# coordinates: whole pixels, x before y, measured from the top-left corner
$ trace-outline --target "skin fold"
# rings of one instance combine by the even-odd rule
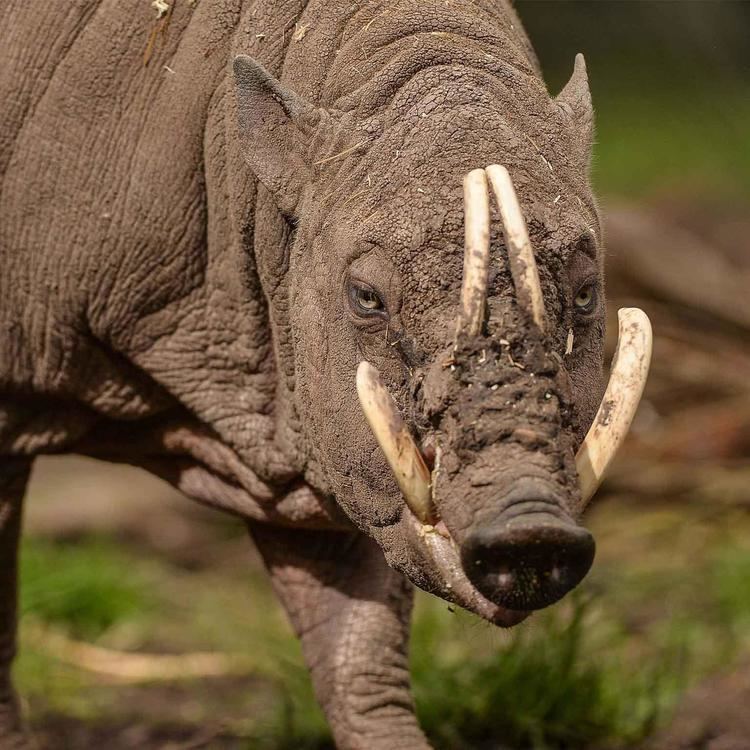
[[[76,452],[147,468],[195,499],[244,517],[303,646],[317,692],[340,748],[428,748],[413,713],[406,656],[413,584],[451,599],[360,411],[353,374],[363,358],[375,364],[419,440],[441,445],[443,464],[435,486],[437,506],[454,541],[464,547],[503,514],[522,480],[544,486],[558,512],[575,523],[575,452],[601,397],[604,305],[600,222],[588,177],[593,114],[582,61],[560,97],[550,98],[519,20],[505,0],[379,2],[372,0],[205,0],[173,3],[166,23],[145,0],[74,0],[68,3],[8,0],[0,8],[4,42],[0,50],[0,548],[0,747],[25,746],[9,676],[15,637],[15,562],[21,501],[32,457],[43,453]],[[494,213],[486,327],[450,368],[463,261],[462,178],[470,169],[505,164],[513,178],[536,254],[549,327],[542,338],[516,305],[499,225]],[[365,316],[351,296],[363,288],[375,290],[383,308]],[[465,353],[494,355],[491,378]],[[573,304],[585,288],[595,301],[584,316]],[[157,23],[161,25],[146,65],[143,56]],[[511,612],[496,622],[511,625],[524,615]]]

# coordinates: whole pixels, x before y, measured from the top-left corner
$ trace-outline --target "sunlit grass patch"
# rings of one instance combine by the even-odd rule
[[[298,643],[286,625],[263,572],[238,562],[236,568],[187,570],[170,561],[108,538],[84,537],[72,542],[55,543],[31,537],[24,540],[21,558],[21,592],[20,649],[14,672],[19,691],[30,706],[32,724],[47,715],[72,717],[75,721],[120,724],[135,721],[158,725],[164,722],[201,729],[207,720],[218,721],[235,737],[247,737],[251,747],[260,747],[255,738],[267,738],[273,748],[288,737],[294,741],[312,733],[316,724],[327,734],[322,714],[314,701]],[[171,669],[197,654],[206,654],[228,664],[225,674],[163,679],[150,677],[122,679],[122,674],[106,671],[109,656],[119,668],[144,659],[153,667],[167,660]],[[103,673],[101,660],[79,651],[89,643],[106,657]],[[283,721],[276,721],[284,709],[287,715]]]
[[[592,601],[586,594],[576,594],[568,604],[534,615],[529,623],[520,626],[492,646],[493,637],[480,625],[473,640],[461,614],[451,623],[431,602],[424,605],[417,624],[413,661],[415,688],[421,721],[440,747],[458,750],[481,747],[497,747],[500,740],[509,747],[557,748],[590,746],[606,740],[631,741],[642,738],[656,722],[664,704],[671,702],[672,689],[661,673],[663,664],[632,671],[623,663],[626,635],[598,620]],[[457,646],[459,631],[469,638],[465,646]]]
[[[102,539],[87,539],[74,543],[53,543],[42,539],[25,538],[22,544],[20,559],[20,617],[21,645],[14,669],[15,679],[25,699],[42,701],[46,710],[58,710],[81,719],[94,717],[110,703],[96,688],[96,677],[52,656],[46,646],[45,628],[51,628],[66,636],[93,641],[115,627],[147,620],[156,603],[141,569],[114,542]]]
[[[57,544],[31,539],[25,541],[22,548],[20,570],[22,584],[20,602],[21,616],[29,615],[48,623],[62,627],[74,635],[85,638],[95,638],[117,623],[145,615],[153,606],[154,600],[148,591],[147,582],[130,558],[110,542],[94,539],[76,543]]]

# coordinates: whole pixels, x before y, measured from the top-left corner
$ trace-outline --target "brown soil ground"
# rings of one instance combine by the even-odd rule
[[[688,693],[670,726],[647,744],[644,750],[748,750],[750,746],[750,663],[730,674],[711,679]]]

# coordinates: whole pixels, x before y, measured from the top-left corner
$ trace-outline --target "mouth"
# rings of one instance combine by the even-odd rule
[[[436,444],[434,467],[431,472],[423,454],[376,368],[364,360],[358,365],[356,385],[363,412],[401,490],[408,513],[411,543],[419,548],[439,575],[438,595],[498,625],[508,627],[523,621],[529,612],[558,600],[586,574],[593,558],[593,541],[586,531],[569,523],[564,544],[560,544],[561,524],[538,525],[515,529],[528,549],[550,545],[575,547],[575,575],[563,573],[559,565],[530,565],[527,560],[510,574],[501,562],[482,573],[493,585],[480,587],[493,598],[486,597],[472,581],[477,577],[466,575],[467,555],[458,545],[439,516],[433,493],[440,467],[440,449]],[[489,261],[489,210],[488,177],[499,205],[508,251],[510,268],[519,304],[542,336],[545,325],[543,301],[539,278],[525,223],[508,172],[502,167],[496,165],[469,173],[464,181],[465,231],[464,275],[454,350],[482,333]],[[639,403],[646,382],[651,356],[652,336],[649,318],[637,307],[619,310],[619,336],[608,385],[594,421],[577,453],[575,461],[581,495],[574,513],[579,516],[590,502],[627,433]],[[534,588],[545,593],[518,597],[511,588],[525,587],[533,573]],[[575,528],[584,534],[572,543]]]
[[[420,547],[428,562],[437,573],[440,588],[437,592],[443,599],[474,613],[498,626],[508,628],[520,623],[530,615],[530,611],[509,609],[489,600],[470,581],[463,569],[459,550],[444,523],[440,521],[435,525],[422,523],[406,505],[405,512],[408,518],[408,533],[410,544]]]

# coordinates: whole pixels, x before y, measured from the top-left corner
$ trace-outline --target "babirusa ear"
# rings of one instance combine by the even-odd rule
[[[594,123],[593,108],[584,56],[580,53],[576,55],[573,74],[568,82],[555,100],[571,121],[578,134],[584,149],[583,155],[588,165],[594,134]]]
[[[312,167],[310,163],[310,144],[314,130],[323,113],[280,83],[258,62],[247,56],[240,55],[235,58],[233,66],[235,80],[239,135],[243,157],[259,180],[272,193],[281,212],[288,216],[295,215],[304,185],[312,180]]]

